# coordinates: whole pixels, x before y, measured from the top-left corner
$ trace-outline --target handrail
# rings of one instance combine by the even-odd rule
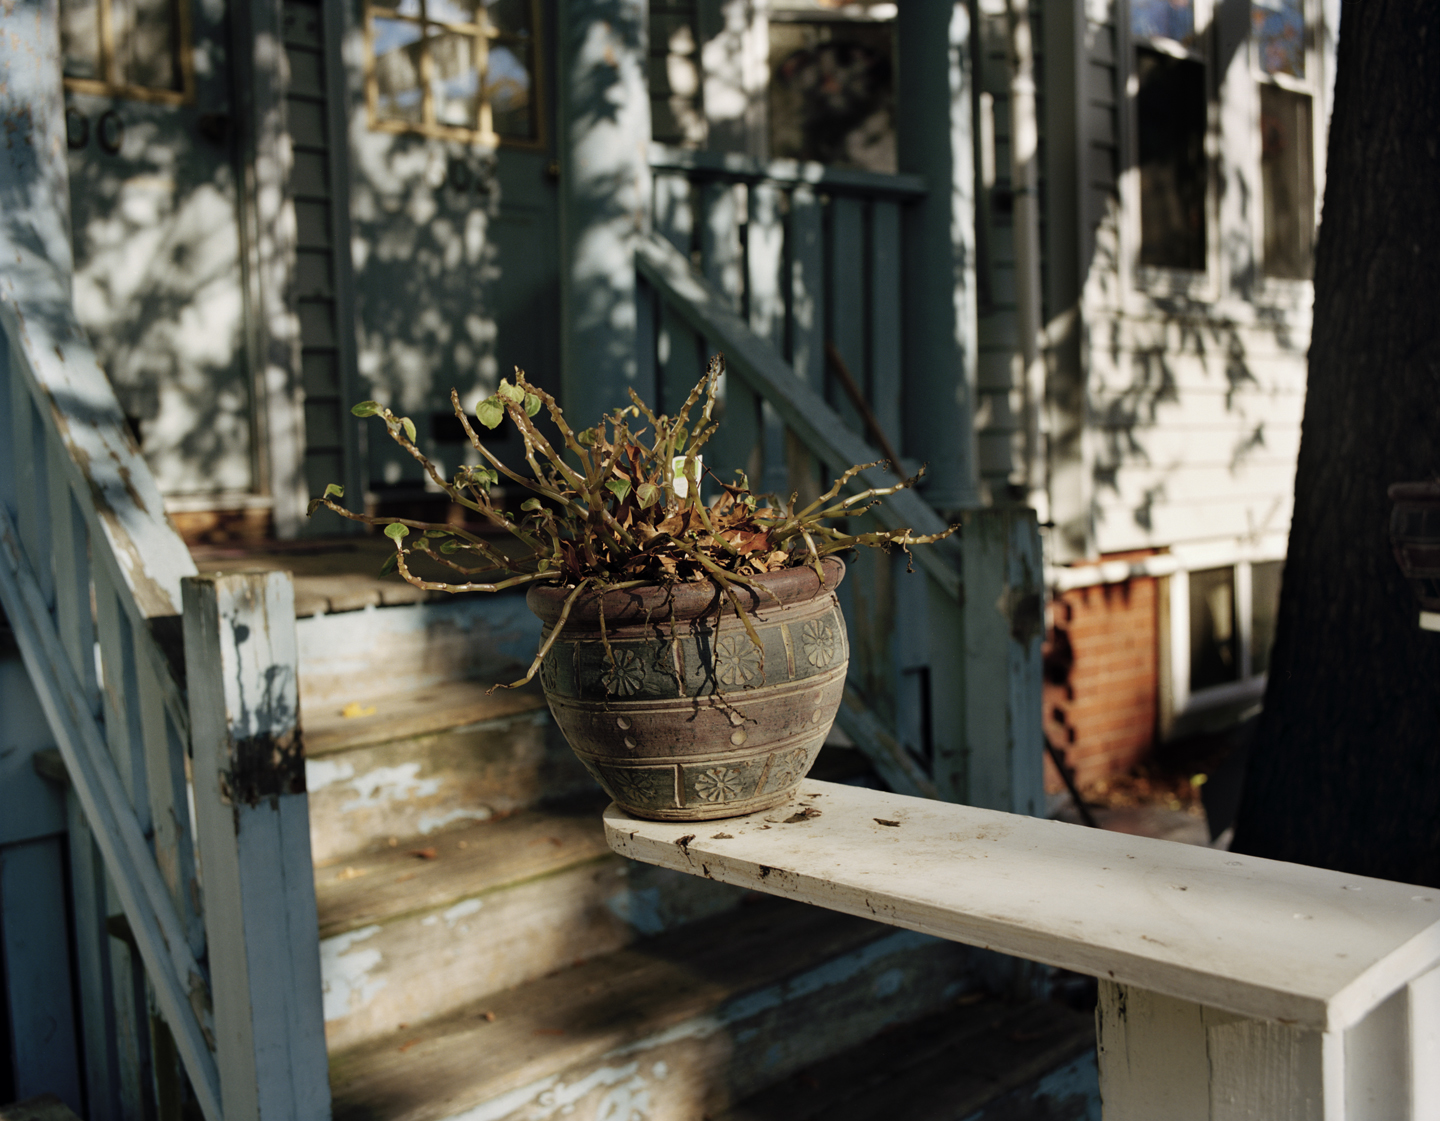
[[[927,188],[923,177],[912,174],[888,174],[833,167],[822,163],[789,159],[761,160],[739,154],[706,152],[651,143],[649,160],[652,170],[684,172],[699,178],[725,179],[799,186],[806,185],[827,192],[917,200],[926,194]]]
[[[826,467],[838,474],[857,464],[871,461],[875,452],[854,433],[814,389],[800,379],[774,348],[754,334],[722,294],[696,272],[684,255],[666,240],[652,234],[637,241],[636,264],[642,275],[693,330],[713,342],[726,356],[728,368],[774,408],[784,423]],[[917,493],[907,489],[890,496],[871,513],[888,530],[910,529],[921,535],[942,532],[947,524]],[[958,602],[961,598],[960,552],[952,538],[914,551],[915,560],[944,592]],[[882,488],[899,482],[897,475],[874,466],[857,476],[867,487]]]
[[[630,818],[612,806],[605,813],[606,838],[617,853],[632,859],[1059,966],[1099,978],[1098,1057],[1106,1121],[1147,1121],[1159,1117],[1434,1118],[1440,1108],[1440,1085],[1431,1075],[1440,1012],[1440,892],[1388,881],[896,794],[805,780],[797,797],[810,813],[766,812],[726,820],[721,832]]]

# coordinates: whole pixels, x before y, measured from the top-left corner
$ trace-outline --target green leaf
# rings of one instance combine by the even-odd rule
[[[628,479],[614,479],[610,480],[605,483],[606,488],[616,495],[617,499],[623,502],[630,491],[632,482]]]
[[[655,504],[661,494],[661,489],[652,483],[643,483],[636,490],[637,501],[642,509],[646,509]]]
[[[579,432],[576,436],[577,443],[584,447],[592,447],[595,443],[597,436],[597,430],[594,428],[589,428]]]
[[[445,538],[449,536],[451,531],[440,529],[432,529],[424,531],[423,536],[428,539],[434,539]]]
[[[461,546],[457,540],[449,539],[444,542],[440,547],[441,552],[448,555],[457,551]]]
[[[332,483],[327,485],[325,489],[324,496],[328,498],[333,496],[343,498],[344,494],[344,489],[341,485]]]
[[[523,511],[538,511],[542,509],[542,504],[538,498],[533,497],[521,503],[520,509]]]
[[[386,558],[382,565],[379,576],[383,577],[388,575],[397,570],[399,553],[391,553]]]
[[[504,418],[504,404],[498,396],[493,396],[479,403],[476,408],[476,416],[480,423],[490,430],[496,428]]]
[[[674,432],[675,442],[674,446],[677,454],[681,453],[685,447],[688,436],[688,429],[683,426],[679,426]]]
[[[416,439],[416,428],[410,417],[404,417],[401,422],[407,437],[413,444]]]
[[[524,408],[527,416],[534,417],[540,410],[542,403],[541,399],[534,394],[526,393],[524,401]]]
[[[409,529],[401,523],[391,523],[386,525],[384,531],[385,535],[398,542],[409,535]]]
[[[307,510],[307,517],[312,517],[317,510],[323,506],[322,499],[317,498],[312,500],[308,503]]]
[[[523,403],[527,395],[521,387],[512,384],[506,379],[502,379],[497,392],[500,397],[516,403]]]
[[[356,404],[351,409],[352,415],[359,417],[368,417],[376,415],[381,412],[382,407],[378,402],[366,400]]]

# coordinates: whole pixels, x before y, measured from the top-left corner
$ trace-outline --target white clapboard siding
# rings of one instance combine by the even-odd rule
[[[1256,501],[1288,494],[1293,487],[1295,465],[1293,460],[1267,460],[1262,462],[1248,461],[1233,469],[1227,465],[1198,465],[1188,461],[1129,466],[1118,471],[1113,479],[1097,484],[1096,499],[1103,506],[1133,506],[1149,500],[1175,506],[1224,501]]]
[[[1288,532],[1293,504],[1291,494],[1285,493],[1254,499],[1197,502],[1182,506],[1156,505],[1143,515],[1134,508],[1100,505],[1095,513],[1097,552],[1106,553],[1221,538],[1248,538],[1254,535]],[[1140,521],[1142,516],[1148,521],[1148,527]]]

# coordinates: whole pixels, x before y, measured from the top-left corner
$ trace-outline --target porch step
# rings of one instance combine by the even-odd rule
[[[714,1121],[931,1121],[1101,1121],[1093,1016],[1060,1004],[1033,1002],[1015,1004],[978,993],[962,997],[958,1005],[880,1034],[865,1043],[800,1070],[788,1080],[715,1117]]]
[[[623,860],[607,849],[600,820],[601,803],[589,799],[566,807],[525,811],[425,837],[413,838],[316,869],[326,1039],[333,1052],[394,1032],[399,1025],[446,1015],[469,1002],[630,944],[636,940],[737,906],[744,893],[725,885]]]
[[[349,1050],[330,1050],[335,1121],[437,1121],[464,1116],[471,1121],[520,1121],[563,1114],[580,1118],[631,1118],[700,1121],[839,1051],[859,1044],[879,1029],[931,1012],[976,986],[976,953],[956,944],[781,900],[765,899],[475,1001],[444,1018],[401,1027]]]
[[[404,840],[410,848],[426,847],[418,841],[447,829],[599,789],[555,728],[537,684],[523,690],[487,692],[492,681],[450,681],[386,695],[358,687],[346,703],[313,704],[304,714],[312,857],[321,866]]]

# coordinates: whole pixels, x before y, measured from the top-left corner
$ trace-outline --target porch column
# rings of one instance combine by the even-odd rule
[[[977,364],[977,310],[975,264],[975,192],[972,102],[972,26],[967,3],[901,3],[898,14],[898,170],[924,176],[929,190],[924,200],[907,209],[904,228],[905,452],[929,464],[926,500],[942,512],[977,505],[976,464],[973,411]]]
[[[562,404],[577,425],[589,426],[606,410],[628,402],[626,390],[637,380],[637,313],[634,250],[637,238],[648,231],[651,193],[648,156],[651,128],[646,70],[646,0],[561,0],[559,7],[557,110],[561,159],[560,195],[562,346]]]

